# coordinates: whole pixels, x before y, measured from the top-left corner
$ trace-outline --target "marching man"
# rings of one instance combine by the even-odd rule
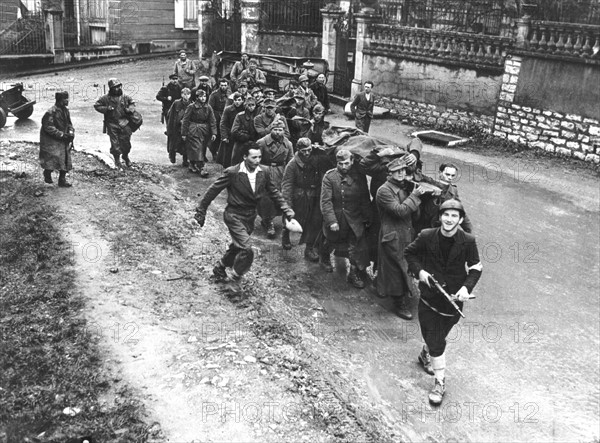
[[[407,246],[404,252],[410,273],[419,279],[419,288],[421,292],[418,314],[421,331],[425,344],[418,358],[426,372],[435,376],[434,388],[429,392],[429,403],[440,406],[445,392],[445,357],[446,337],[452,328],[460,318],[463,302],[472,298],[471,294],[481,275],[482,269],[474,236],[463,231],[459,226],[463,221],[465,213],[462,203],[455,199],[449,199],[441,205],[439,211],[441,227],[422,230],[414,242]],[[435,286],[435,282],[442,286]]]

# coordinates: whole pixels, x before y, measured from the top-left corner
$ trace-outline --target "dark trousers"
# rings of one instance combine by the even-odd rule
[[[371,118],[366,116],[361,118],[357,117],[355,118],[355,122],[356,128],[365,132],[368,133],[370,128]]]
[[[460,318],[459,314],[452,316],[443,316],[429,308],[421,301],[419,304],[418,315],[422,336],[429,349],[429,352],[432,357],[439,357],[444,353],[446,345],[446,337],[454,325],[458,322]]]
[[[253,231],[257,212],[253,211],[246,213],[239,213],[232,211],[226,209],[223,214],[223,218],[232,238],[232,242],[221,260],[222,264],[226,267],[232,267],[235,272],[240,276],[246,273],[250,269],[253,262],[254,254],[250,242],[250,237]]]
[[[113,155],[121,155],[125,158],[127,158],[131,150],[131,137],[132,133],[131,129],[128,124],[124,127],[120,127],[117,125],[107,124],[107,133],[109,137],[111,145],[110,152]]]

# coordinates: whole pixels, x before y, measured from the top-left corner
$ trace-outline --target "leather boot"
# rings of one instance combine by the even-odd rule
[[[313,262],[317,262],[319,261],[319,257],[318,253],[314,250],[314,248],[306,246],[304,253],[304,257],[309,261]]]
[[[120,158],[120,154],[113,154],[115,167],[118,169],[121,169],[122,167],[121,161]]]
[[[358,270],[356,266],[355,265],[351,265],[349,273],[347,277],[347,281],[353,286],[358,289],[363,289],[365,286],[365,284],[358,274]]]
[[[122,156],[125,163],[126,167],[130,168],[132,165],[132,163],[129,158],[128,155],[124,155]]]
[[[60,187],[64,187],[69,188],[67,187],[72,187],[72,184],[68,183],[66,180],[66,171],[59,171],[59,175],[58,186]]]
[[[320,245],[319,258],[319,263],[322,268],[329,273],[333,272],[333,267],[331,261],[331,249],[325,244]]]
[[[394,300],[394,313],[399,317],[406,320],[411,320],[413,317],[409,307],[408,298],[405,296]]]
[[[183,154],[183,159],[182,166],[185,167],[189,166],[188,159],[186,154]]]
[[[51,184],[53,183],[52,176],[52,170],[44,169],[43,174],[45,183]]]

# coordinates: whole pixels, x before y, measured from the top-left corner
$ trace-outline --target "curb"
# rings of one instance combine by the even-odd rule
[[[0,76],[9,76],[22,77],[45,74],[71,70],[75,69],[119,63],[124,63],[132,61],[141,60],[152,59],[164,57],[168,57],[172,58],[174,54],[168,53],[154,53],[152,54],[118,56],[82,62],[77,62],[60,65],[53,65],[26,71],[17,71],[13,72],[7,71],[0,71]]]

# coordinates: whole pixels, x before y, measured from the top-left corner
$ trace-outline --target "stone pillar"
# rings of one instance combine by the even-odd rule
[[[352,81],[351,97],[355,95],[362,90],[363,74],[363,63],[364,61],[363,50],[369,47],[368,34],[368,26],[379,21],[381,16],[375,13],[375,10],[371,8],[363,8],[355,17],[357,24],[356,51],[355,58],[355,69],[354,78]]]
[[[332,72],[336,69],[336,54],[337,32],[334,26],[338,20],[345,12],[338,6],[333,4],[331,4],[321,10],[323,20],[322,41],[322,53],[321,57],[328,62],[329,71]],[[328,79],[328,89],[333,87],[334,76],[330,75]]]
[[[206,57],[210,57],[214,48],[214,42],[211,36],[211,26],[215,19],[215,12],[213,9],[211,0],[198,0],[198,42],[199,60],[206,56]]]
[[[528,36],[530,28],[531,20],[530,16],[524,16],[524,17],[516,21],[517,28],[516,41],[516,47],[521,48],[526,48],[529,43]]]
[[[57,7],[52,7],[48,9],[44,9],[45,25],[45,31],[46,47],[54,56],[54,64],[65,64],[65,58],[64,36],[63,19],[63,10]]]
[[[261,0],[241,0],[241,52],[255,53],[259,53],[259,41],[258,32]]]

